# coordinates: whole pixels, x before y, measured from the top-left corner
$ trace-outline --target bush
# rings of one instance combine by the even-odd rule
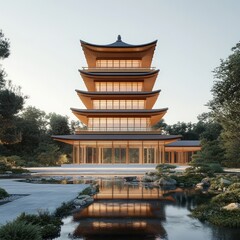
[[[57,217],[61,218],[65,217],[69,215],[71,211],[75,209],[73,204],[72,202],[64,203],[66,202],[62,203],[62,205],[55,210],[54,215]]]
[[[0,199],[2,199],[8,197],[9,195],[6,191],[5,189],[1,188],[0,189]]]
[[[229,191],[240,189],[240,182],[235,183],[231,184],[228,188],[228,192]]]
[[[234,189],[236,190],[229,191],[219,194],[216,196],[212,198],[212,202],[215,203],[219,204],[224,205],[231,203],[240,202],[240,189]]]
[[[61,228],[62,223],[61,219],[53,215],[46,211],[42,211],[44,212],[39,212],[38,215],[22,213],[17,219],[19,221],[24,221],[30,224],[35,225],[39,225],[41,228],[41,234],[44,239],[51,239],[56,237],[59,236]]]
[[[224,172],[222,166],[220,164],[216,163],[210,163],[209,166],[212,172],[215,173],[223,173]]]
[[[3,240],[42,240],[40,229],[40,226],[31,224],[24,221],[20,221],[16,220],[11,222],[10,222],[0,227],[0,239]]]

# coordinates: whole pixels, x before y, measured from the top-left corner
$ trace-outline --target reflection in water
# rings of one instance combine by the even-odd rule
[[[124,181],[117,179],[112,180],[102,180],[99,182],[100,188],[100,193],[96,196],[93,204],[86,208],[74,214],[70,219],[74,221],[67,226],[76,239],[95,240],[106,240],[111,239],[118,240],[128,240],[133,239],[140,240],[144,239],[155,240],[204,240],[237,240],[240,234],[240,229],[225,229],[216,227],[201,223],[196,219],[189,217],[190,211],[195,205],[194,190],[185,190],[179,189],[171,190],[164,190],[138,184],[133,185],[124,183]]]

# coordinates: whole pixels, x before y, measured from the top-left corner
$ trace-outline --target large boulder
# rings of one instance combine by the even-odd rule
[[[158,178],[158,177],[154,175],[150,176],[148,175],[144,175],[142,179],[143,182],[153,182],[157,180]]]
[[[223,209],[231,211],[233,210],[240,209],[240,204],[238,203],[231,203],[223,207]]]
[[[230,185],[233,183],[231,181],[223,178],[220,179],[221,184],[226,185]]]
[[[90,196],[88,195],[79,195],[73,202],[75,206],[83,206],[91,203],[95,200]]]
[[[155,181],[154,184],[162,186],[172,186],[177,184],[177,181],[175,179],[162,177],[161,178]]]

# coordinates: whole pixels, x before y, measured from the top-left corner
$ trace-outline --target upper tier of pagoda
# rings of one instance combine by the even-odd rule
[[[100,65],[109,65],[108,68],[114,67],[114,64],[116,67],[118,63],[120,64],[119,68],[124,67],[128,68],[129,64],[132,64],[132,67],[147,69],[151,67],[151,64],[154,52],[156,46],[157,40],[146,44],[138,45],[134,45],[128,44],[122,41],[120,35],[119,35],[116,42],[112,43],[113,44],[101,45],[92,44],[81,40],[80,42],[85,55],[86,60],[88,64],[88,68],[92,68],[92,69],[101,67],[104,67]],[[107,58],[111,60],[111,62],[106,62]],[[122,60],[127,60],[124,62],[116,62]],[[127,62],[128,59],[133,62]]]

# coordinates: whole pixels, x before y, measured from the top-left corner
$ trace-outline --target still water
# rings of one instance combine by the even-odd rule
[[[82,210],[64,219],[64,224],[61,231],[61,236],[56,239],[63,240],[67,239],[102,240],[108,239],[119,240],[126,240],[130,239],[143,240],[213,240],[236,240],[240,239],[240,229],[235,229],[221,228],[202,223],[190,216],[190,210],[195,207],[195,196],[193,190],[171,189],[165,190],[151,187],[150,185],[144,185],[136,183],[128,183],[122,179],[99,179],[100,192],[95,197],[94,203]]]

